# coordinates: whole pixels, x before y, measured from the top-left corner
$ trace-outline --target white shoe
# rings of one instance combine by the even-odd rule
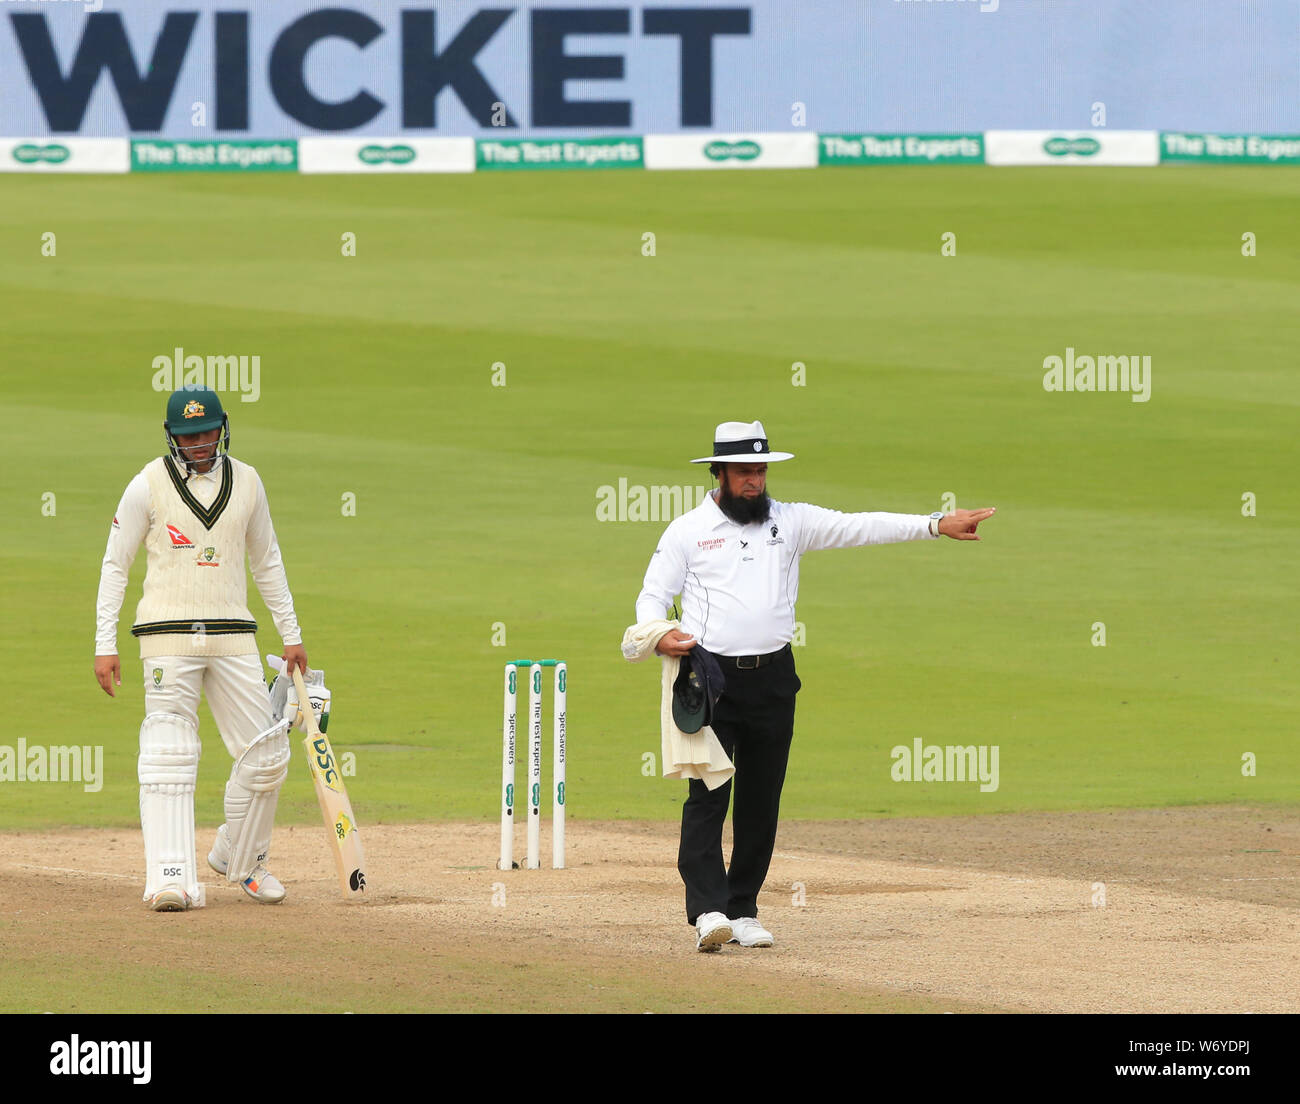
[[[213,846],[207,857],[208,864],[215,871],[223,876],[227,874],[229,858],[231,851],[227,828],[224,822],[218,829]]]
[[[722,912],[708,912],[697,916],[697,950],[704,952],[715,952],[732,939],[733,931],[731,923]]]
[[[263,865],[259,864],[248,878],[240,883],[245,893],[258,903],[277,904],[283,901],[286,895],[285,889],[275,876],[269,873]]]
[[[774,942],[773,935],[759,924],[756,918],[750,917],[731,919],[732,937],[730,942],[734,942],[743,947],[771,947]]]
[[[227,827],[224,823],[219,826],[213,846],[207,857],[208,864],[214,870],[223,876],[227,874],[231,848]]]
[[[190,901],[187,895],[181,887],[176,885],[168,885],[153,895],[147,903],[149,910],[157,912],[164,912],[187,911],[190,906]]]
[[[260,863],[250,876],[242,882],[241,886],[250,897],[260,903],[278,904],[287,896],[283,885]],[[210,867],[223,876],[227,875],[229,859],[231,851],[227,828],[224,824],[219,827],[213,847],[207,858]]]

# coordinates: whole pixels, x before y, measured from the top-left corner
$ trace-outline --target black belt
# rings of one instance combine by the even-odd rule
[[[721,665],[740,670],[756,669],[765,665],[780,657],[790,650],[791,646],[788,642],[786,645],[776,651],[760,655],[734,656],[716,655],[717,659]]]

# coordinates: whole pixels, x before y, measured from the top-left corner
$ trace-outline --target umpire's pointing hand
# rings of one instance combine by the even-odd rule
[[[976,527],[982,521],[990,517],[996,512],[996,508],[983,508],[974,510],[956,510],[941,519],[938,526],[939,534],[958,540],[978,540],[982,539],[976,534]]]

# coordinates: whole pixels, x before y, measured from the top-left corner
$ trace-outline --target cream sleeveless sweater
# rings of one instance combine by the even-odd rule
[[[245,533],[257,499],[257,481],[253,468],[228,456],[223,459],[219,492],[210,507],[205,507],[186,489],[183,477],[165,457],[157,458],[144,468],[154,520],[145,539],[147,571],[142,595],[131,632],[140,639],[141,658],[169,655],[208,656],[238,655],[257,651],[254,634],[257,626],[248,608],[245,562]]]

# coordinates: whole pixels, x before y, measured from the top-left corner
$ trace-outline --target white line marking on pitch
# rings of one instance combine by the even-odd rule
[[[1278,880],[1288,881],[1295,880],[1295,875],[1288,876],[1252,877],[1241,877],[1237,878],[1231,877],[1226,877],[1222,880],[1231,881],[1255,881]]]
[[[124,880],[139,880],[133,875],[127,875],[115,873],[83,870],[68,868],[55,867],[33,864],[20,863],[15,865],[20,868],[62,873],[90,877],[99,877]]]

